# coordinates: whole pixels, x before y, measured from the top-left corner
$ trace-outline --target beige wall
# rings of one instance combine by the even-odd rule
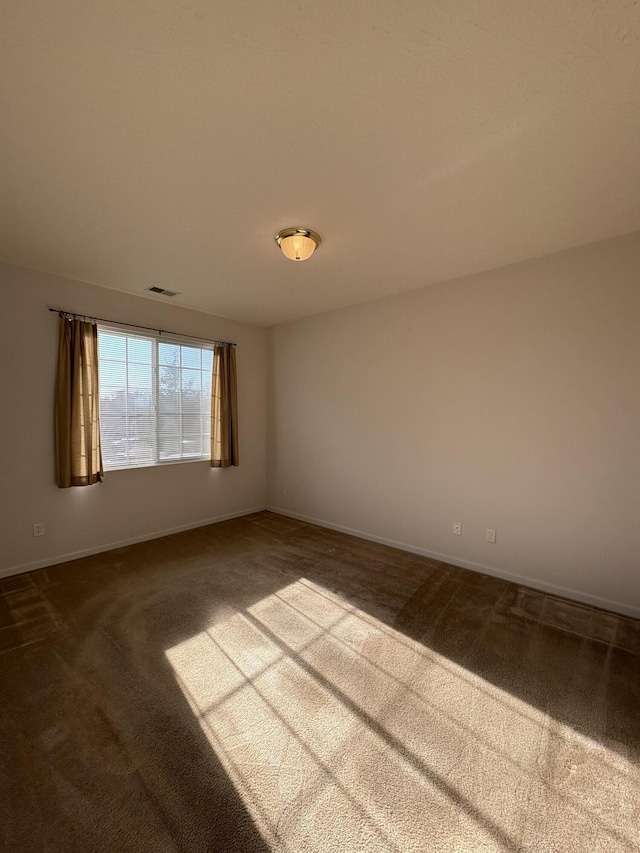
[[[270,389],[269,505],[284,511],[384,539],[470,567],[484,567],[492,573],[528,579],[530,584],[640,615],[640,239],[639,233],[278,327],[273,330]],[[486,527],[497,529],[497,544],[485,542]],[[462,521],[463,536],[452,536],[451,522]]]
[[[3,319],[0,366],[0,576],[22,567],[46,564],[63,557],[199,523],[265,506],[266,488],[266,361],[267,331],[166,304],[15,267],[0,265],[0,303]],[[241,466],[226,470],[213,470],[206,461],[109,472],[103,483],[89,488],[58,489],[54,483],[53,426],[53,394],[57,336],[57,317],[46,308],[53,307],[209,338],[231,339],[238,342],[238,357]],[[37,521],[44,521],[46,533],[41,539],[32,537],[32,524]]]
[[[274,508],[505,576],[526,578],[531,583],[640,616],[640,234],[636,234],[275,328],[272,333],[269,424],[269,504]],[[268,332],[258,328],[41,273],[0,265],[0,293],[5,323],[0,343],[0,575],[264,506],[266,490],[266,360]],[[57,322],[50,306],[203,336],[238,340],[242,466],[215,472],[204,462],[113,472],[95,488],[58,490],[53,479],[52,408]],[[31,524],[44,521],[46,536],[34,539]],[[485,543],[486,527],[499,531],[496,545]],[[463,537],[450,534],[453,520],[463,522]]]

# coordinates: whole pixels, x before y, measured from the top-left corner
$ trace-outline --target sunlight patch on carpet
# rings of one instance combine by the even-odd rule
[[[557,849],[573,851],[572,838],[595,836],[603,841],[603,850],[633,850],[632,803],[625,802],[630,787],[623,784],[629,769],[626,759],[551,719],[546,714],[397,631],[304,577],[165,652],[189,705],[271,851],[428,851],[452,853],[534,850],[537,837],[552,826]],[[596,788],[599,797],[585,803],[583,794]]]

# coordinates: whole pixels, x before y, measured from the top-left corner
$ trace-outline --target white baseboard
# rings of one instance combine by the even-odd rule
[[[95,547],[67,553],[24,564],[3,569],[0,569],[0,578],[16,575],[55,565],[88,556],[109,551],[130,545],[163,537],[188,530],[264,511],[265,505],[237,511],[159,531],[110,543],[106,543]]]
[[[640,620],[640,609],[623,603],[509,572],[453,556],[435,552],[406,543],[401,542],[298,513],[276,506],[258,506],[237,511],[159,531],[82,550],[67,553],[16,566],[0,569],[0,578],[16,575],[150,540],[236,518],[267,510],[278,514],[398,549],[526,586],[561,597],[570,599],[635,618]]]
[[[435,552],[405,543],[353,529],[317,518],[307,516],[278,507],[267,505],[267,510],[281,515],[385,545],[422,556],[526,586],[564,598],[570,599],[640,620],[640,609],[619,602],[532,578],[515,574],[460,558]]]

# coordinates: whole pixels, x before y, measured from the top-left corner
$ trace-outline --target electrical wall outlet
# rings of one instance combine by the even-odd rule
[[[455,535],[462,535],[462,527],[461,522],[453,522],[452,525],[452,533]]]
[[[494,529],[487,529],[486,532],[486,541],[490,543],[496,543],[496,530]]]
[[[281,485],[280,489],[281,495],[285,496],[287,492],[287,490],[286,485]]]
[[[41,522],[33,524],[33,537],[39,537],[44,536],[45,530],[44,523]]]

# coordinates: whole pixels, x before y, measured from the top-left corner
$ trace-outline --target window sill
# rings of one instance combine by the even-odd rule
[[[176,465],[197,462],[210,462],[210,456],[195,457],[171,460],[149,462],[132,465],[115,465],[103,468],[105,475],[112,472],[117,471],[136,470],[157,467],[163,467],[171,465]]]

